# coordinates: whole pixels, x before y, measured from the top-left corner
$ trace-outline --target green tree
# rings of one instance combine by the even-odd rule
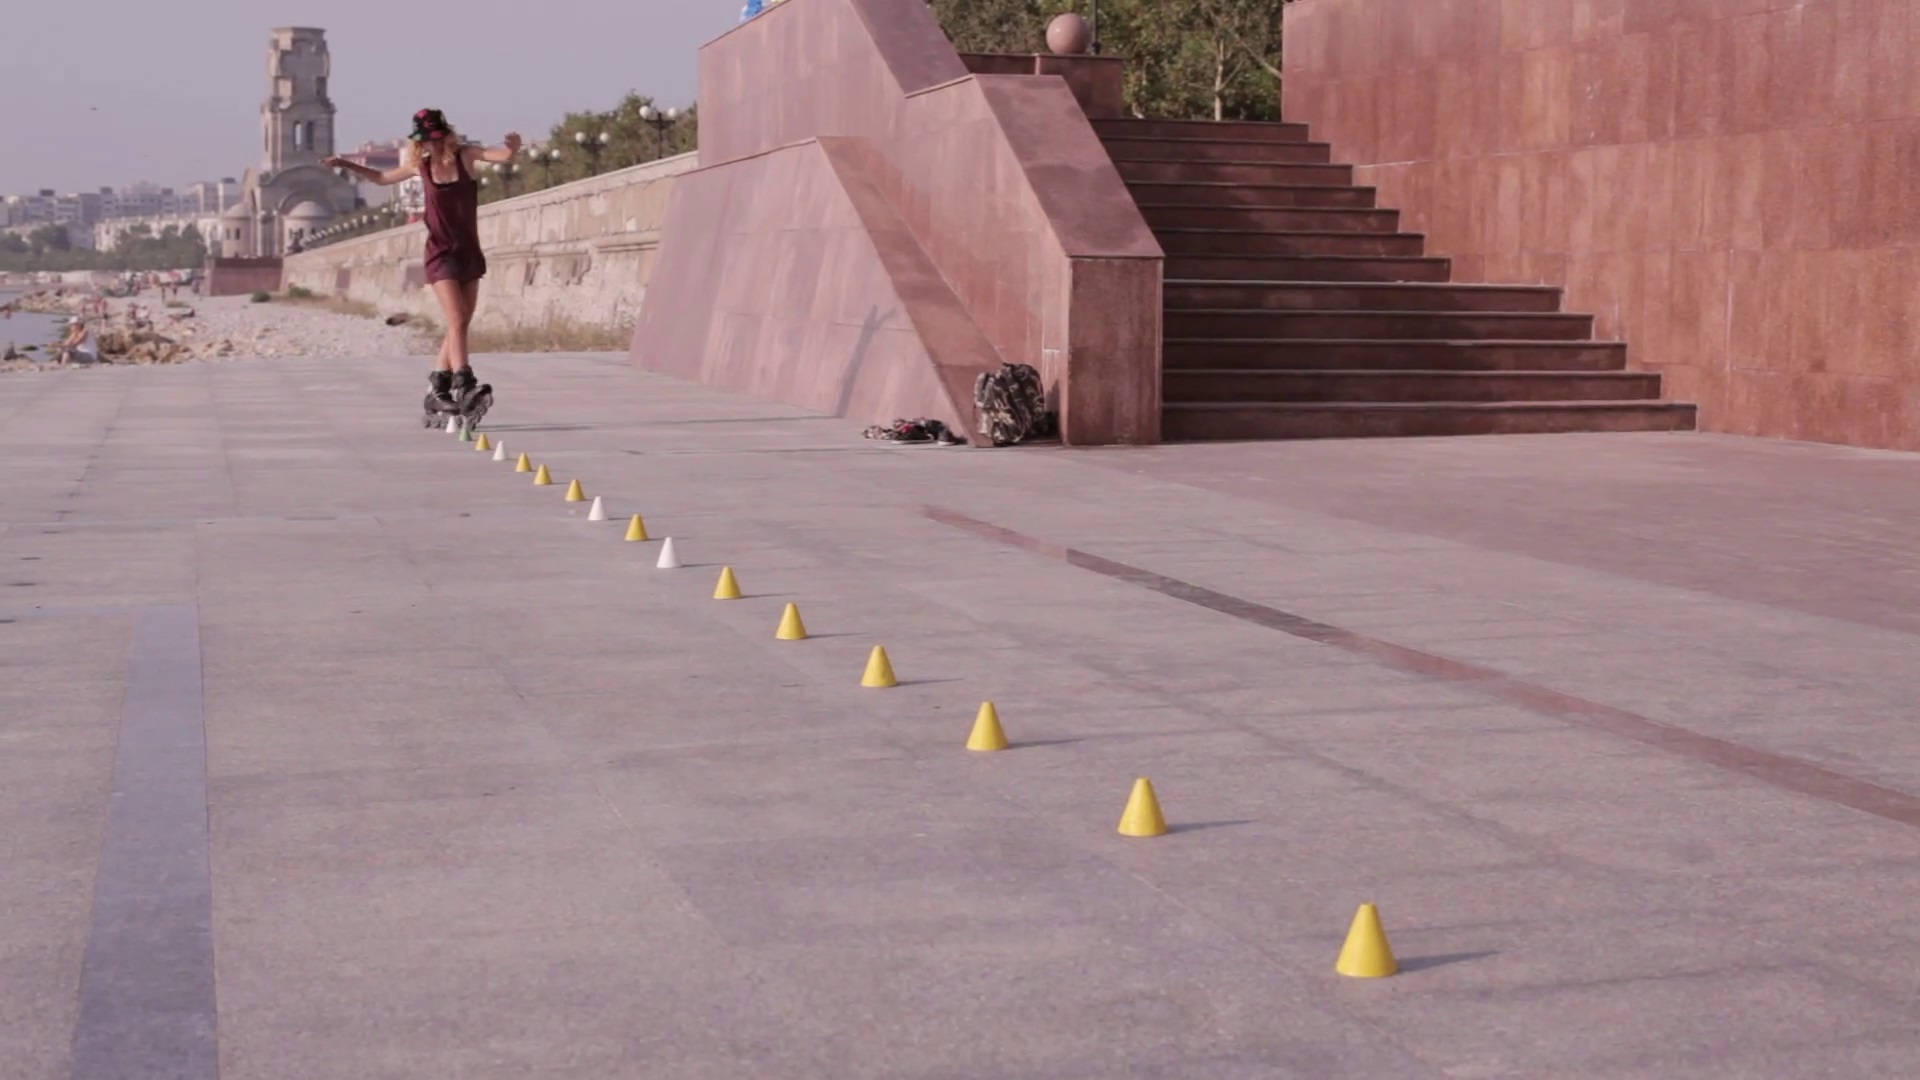
[[[1074,10],[1075,4],[1034,0],[931,0],[931,8],[943,28],[959,51],[973,53],[1031,53],[1043,49],[1045,25],[1057,13]]]
[[[28,236],[29,244],[35,253],[48,251],[63,252],[71,250],[71,242],[64,225],[49,223],[34,229]]]
[[[1286,0],[1103,0],[1099,8],[1101,54],[1127,59],[1127,104],[1134,115],[1177,118],[1272,119],[1278,115],[1281,14]],[[1032,52],[1043,48],[1045,25],[1057,13],[1071,10],[1090,15],[1091,4],[1036,0],[931,0],[932,10],[961,52]]]

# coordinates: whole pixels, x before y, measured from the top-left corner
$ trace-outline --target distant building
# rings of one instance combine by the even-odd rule
[[[113,217],[126,218],[149,217],[176,213],[179,208],[179,198],[173,189],[142,181],[122,187],[116,194]]]
[[[354,208],[357,196],[353,182],[318,163],[334,152],[334,106],[326,93],[331,60],[322,29],[287,27],[273,29],[268,54],[269,94],[261,107],[263,156],[260,168],[247,170],[241,181],[238,202],[220,215],[222,254],[237,256],[278,256],[302,244],[314,231]]]
[[[239,201],[241,189],[237,178],[228,177],[215,181],[202,181],[189,186],[183,194],[179,213],[217,216]]]
[[[354,150],[339,155],[365,167],[385,172],[398,167],[404,158],[405,139],[397,139],[387,142],[366,142]],[[366,205],[378,205],[405,198],[408,180],[391,188],[354,179],[359,202]]]

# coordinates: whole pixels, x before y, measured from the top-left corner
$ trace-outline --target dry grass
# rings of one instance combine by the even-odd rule
[[[607,325],[582,323],[561,317],[538,325],[503,329],[474,328],[469,335],[469,351],[475,353],[610,351],[625,351],[631,344],[634,329],[631,323]]]
[[[375,306],[367,302],[329,295],[318,295],[295,286],[299,293],[290,290],[282,299],[286,302],[316,308],[338,314],[369,318],[381,318],[379,311]]]

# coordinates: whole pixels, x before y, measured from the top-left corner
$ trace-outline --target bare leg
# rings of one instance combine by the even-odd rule
[[[455,371],[467,365],[466,334],[471,315],[467,305],[465,283],[449,280],[433,281],[432,288],[440,304],[446,329],[439,358],[440,370]]]
[[[466,351],[466,346],[471,322],[475,314],[480,283],[479,279],[462,282],[463,315],[462,332],[460,340],[461,346],[458,367],[469,367],[470,361]]]

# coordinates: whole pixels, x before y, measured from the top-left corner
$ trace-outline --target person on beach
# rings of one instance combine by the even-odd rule
[[[478,184],[472,169],[477,162],[506,163],[512,161],[522,142],[519,133],[507,133],[503,146],[489,148],[462,143],[440,110],[428,108],[415,112],[408,153],[399,167],[382,172],[334,155],[321,161],[324,166],[343,168],[364,179],[386,187],[418,175],[423,181],[426,226],[425,277],[439,302],[447,325],[437,368],[429,375],[433,396],[443,409],[452,412],[458,399],[478,385],[470,365],[467,346],[468,331],[476,306],[479,283],[487,268],[477,228]]]
[[[92,364],[98,362],[98,353],[91,339],[91,333],[84,319],[78,316],[70,318],[68,333],[58,347],[59,363],[64,364],[71,362]]]

